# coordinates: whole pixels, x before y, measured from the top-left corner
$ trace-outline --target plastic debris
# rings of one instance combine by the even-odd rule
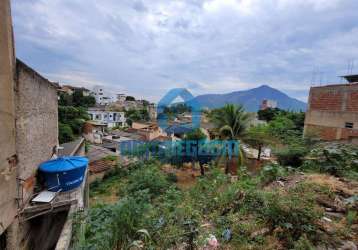
[[[277,181],[278,184],[283,187],[285,186],[284,182],[280,181]]]
[[[356,203],[354,202],[358,202],[358,195],[354,195],[354,196],[349,197],[351,198],[344,199],[344,201],[343,201],[345,205],[350,205]]]
[[[326,217],[323,217],[322,219],[328,222],[332,222],[332,220]]]
[[[222,234],[222,238],[226,241],[230,241],[232,237],[232,234],[230,229],[225,229]]]
[[[218,241],[214,235],[210,234],[208,238],[207,237],[208,246],[210,246],[210,249],[216,249],[219,245]]]
[[[165,223],[165,219],[162,217],[160,217],[155,225],[156,230],[157,229],[162,227]]]

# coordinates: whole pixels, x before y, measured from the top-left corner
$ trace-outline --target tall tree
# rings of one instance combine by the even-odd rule
[[[249,114],[245,112],[244,108],[240,105],[227,104],[223,107],[218,109],[213,110],[209,115],[209,119],[213,122],[216,128],[217,133],[220,137],[220,138],[232,140],[237,140],[244,135],[250,116]],[[231,161],[230,163],[232,172],[237,173],[237,165],[235,164],[235,160],[242,161],[243,157],[241,147],[239,151],[240,155],[237,157],[231,157]],[[227,161],[225,172],[229,174],[229,158]],[[233,152],[232,148],[230,151]]]
[[[126,96],[126,101],[135,101],[135,98],[132,96]]]
[[[260,161],[261,157],[262,148],[265,146],[269,145],[274,141],[273,137],[269,133],[267,125],[261,125],[253,127],[249,128],[245,135],[244,140],[245,142],[254,148],[258,150],[257,160]]]

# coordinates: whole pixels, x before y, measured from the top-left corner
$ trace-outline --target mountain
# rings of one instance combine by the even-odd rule
[[[242,104],[247,111],[252,112],[256,112],[259,108],[261,104],[264,99],[276,100],[278,104],[278,108],[288,110],[301,111],[299,110],[305,111],[307,104],[294,98],[290,97],[284,93],[278,90],[266,85],[262,85],[262,86],[255,88],[243,91],[238,91],[226,94],[210,94],[200,95],[186,103],[189,105],[194,102],[199,103],[202,107],[215,108],[221,107],[228,103],[238,104]]]

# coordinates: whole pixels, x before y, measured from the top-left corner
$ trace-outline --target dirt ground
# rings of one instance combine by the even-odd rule
[[[190,163],[188,164],[184,164],[183,167],[179,168],[179,169],[173,166],[172,165],[166,164],[162,166],[162,170],[166,173],[171,173],[176,175],[177,179],[177,183],[176,183],[179,188],[183,190],[186,190],[190,188],[195,185],[196,179],[196,178],[202,174],[200,174],[200,170],[197,166],[194,170]]]

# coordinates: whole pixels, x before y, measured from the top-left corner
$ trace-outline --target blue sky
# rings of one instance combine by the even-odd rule
[[[337,76],[347,73],[348,62],[358,58],[358,0],[179,0],[16,0],[12,0],[12,8],[17,56],[52,81],[91,88],[95,84],[105,85],[114,92],[124,93],[156,102],[168,89],[176,87],[188,87],[195,95],[207,93],[223,93],[251,88],[264,84],[277,88],[292,96],[305,101],[311,83],[341,82]],[[354,70],[358,74],[358,59]]]

